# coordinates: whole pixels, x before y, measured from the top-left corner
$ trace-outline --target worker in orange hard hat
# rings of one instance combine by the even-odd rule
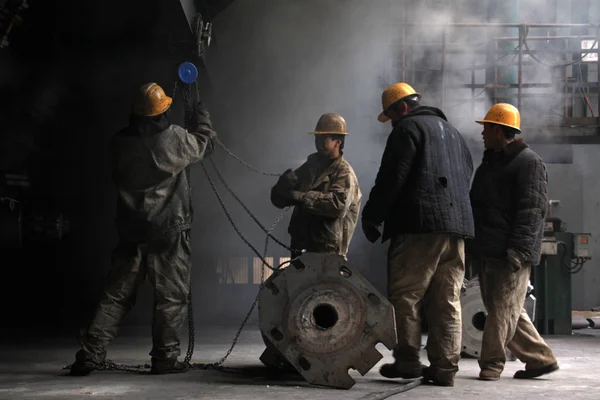
[[[475,226],[475,237],[467,243],[467,251],[480,267],[478,273],[482,297],[488,313],[483,334],[480,360],[480,380],[499,380],[506,361],[505,352],[506,347],[525,365],[525,369],[516,372],[514,377],[524,379],[537,377],[558,370],[558,363],[552,351],[539,334],[523,308],[532,266],[538,265],[541,258],[541,247],[547,204],[547,171],[543,160],[520,138],[515,137],[521,133],[519,110],[510,104],[500,103],[491,107],[484,119],[475,121],[483,126],[482,133],[485,149],[482,163],[475,173],[470,194]]]
[[[110,144],[113,183],[118,190],[116,224],[120,240],[112,254],[112,263],[103,294],[91,322],[80,336],[81,348],[70,371],[71,375],[87,375],[104,362],[108,345],[116,336],[121,322],[134,304],[138,286],[148,277],[153,287],[154,295],[152,366],[151,373],[158,374],[184,372],[188,370],[188,365],[177,360],[179,354],[179,332],[185,320],[190,283],[191,253],[190,233],[193,213],[190,194],[190,166],[213,152],[215,136],[209,114],[200,101],[195,107],[188,130],[170,122],[169,113],[172,100],[157,83],[147,83],[140,88],[133,103],[129,126],[114,135]]]
[[[307,161],[295,170],[289,169],[282,174],[271,190],[271,203],[278,208],[293,206],[294,210],[288,228],[291,239],[292,257],[298,257],[303,249],[309,252],[339,254],[345,258],[358,220],[362,196],[357,177],[352,167],[343,155],[346,137],[349,135],[345,119],[341,115],[333,113],[326,113],[321,115],[314,130],[308,133],[314,136],[316,152],[308,156]],[[291,372],[296,370],[263,334],[267,348],[261,357],[261,361],[270,367]]]
[[[271,201],[278,208],[289,206],[295,206],[288,230],[291,237],[291,245],[292,249],[339,254],[345,257],[357,222],[362,196],[354,170],[343,155],[345,139],[348,134],[345,120],[340,114],[326,113],[319,118],[315,130],[310,132],[314,137],[317,152],[310,155],[305,163],[293,172],[290,168],[284,172],[271,192]]]
[[[470,153],[462,136],[449,122],[440,109],[420,105],[421,95],[405,82],[390,85],[382,94],[382,110],[378,117],[379,122],[391,121],[393,129],[388,138],[374,185],[362,213],[362,228],[368,240],[374,243],[381,235],[379,225],[384,224],[382,241],[391,240],[388,252],[388,296],[395,310],[398,343],[394,351],[395,363],[383,365],[379,373],[388,378],[415,378],[421,376],[437,385],[452,386],[460,358],[461,328],[460,292],[465,274],[464,239],[473,236],[473,222],[469,198],[469,185],[473,169]],[[419,355],[421,344],[421,324],[420,309],[423,301],[430,323],[427,350],[430,366],[422,367]]]

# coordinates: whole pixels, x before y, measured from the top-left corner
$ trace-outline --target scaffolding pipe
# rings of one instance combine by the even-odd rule
[[[578,36],[527,36],[527,41],[534,40],[553,40],[574,39],[580,39],[584,40],[589,39],[595,39],[597,36],[589,35],[582,35]],[[518,40],[518,37],[496,37],[492,40]]]
[[[597,63],[596,61],[597,69],[597,85],[598,89],[597,98],[597,111],[596,115],[599,119],[599,126],[600,124],[600,53],[597,53]],[[597,32],[597,42],[598,50],[600,50],[600,29],[598,29]],[[600,132],[600,127],[599,129],[599,134]]]
[[[477,28],[475,27],[498,28],[517,28],[526,25],[530,28],[596,28],[597,24],[529,24],[507,23],[451,23],[441,24],[437,23],[404,22],[400,23],[407,26],[418,26],[441,27],[452,27],[465,28],[470,27]]]
[[[522,110],[522,100],[523,78],[523,50],[524,34],[524,30],[521,25],[519,28],[519,44],[518,51],[519,49],[518,58],[518,96],[517,100],[518,106],[517,105],[518,110]]]

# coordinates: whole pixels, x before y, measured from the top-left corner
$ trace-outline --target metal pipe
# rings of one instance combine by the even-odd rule
[[[441,27],[439,26],[448,27],[463,27],[461,28],[474,27],[511,28],[518,28],[524,24],[510,23],[448,23],[444,24],[434,23],[406,22],[402,22],[403,25],[408,26],[422,26]],[[593,28],[597,26],[594,24],[556,24],[526,24],[530,28]]]
[[[524,29],[522,25],[519,28],[519,40],[518,69],[518,107],[517,105],[518,110],[522,110],[522,100],[523,78],[523,47]]]
[[[476,78],[475,71],[475,58],[472,59],[472,64],[473,68],[471,71],[471,117],[474,118],[475,114],[475,76]]]
[[[579,36],[527,36],[527,41],[534,40],[553,40],[574,39],[595,39],[597,36],[589,35],[581,35]],[[496,37],[492,40],[518,40],[518,37]]]
[[[445,101],[445,96],[446,76],[445,71],[446,65],[445,67],[446,61],[446,49],[447,35],[447,31],[445,28],[442,33],[442,52],[441,75],[442,82],[441,99],[441,109],[444,109]]]
[[[494,105],[495,104],[497,103],[497,98],[498,74],[498,67],[497,63],[494,63],[494,78],[493,97],[492,101]],[[496,53],[498,50],[498,42],[495,42],[495,47]]]
[[[402,53],[402,81],[406,83],[406,52],[404,48],[406,43],[406,28],[402,26],[402,44],[403,48]]]
[[[600,122],[600,53],[597,53],[597,89],[598,87],[597,99],[598,103],[597,104],[597,111],[596,115],[599,119]],[[597,27],[597,45],[599,51],[600,49],[600,27]],[[599,134],[600,132],[600,127],[599,129]]]

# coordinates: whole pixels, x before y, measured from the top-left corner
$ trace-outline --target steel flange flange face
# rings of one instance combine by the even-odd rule
[[[391,350],[397,342],[394,309],[387,299],[382,295],[355,269],[341,256],[315,253],[306,253],[288,267],[272,275],[267,281],[259,296],[259,318],[260,328],[268,347],[272,345],[307,381],[313,384],[348,389],[356,383],[347,372],[350,368],[355,369],[363,376],[383,357],[374,346],[380,342]]]
[[[462,352],[472,357],[479,358],[482,344],[483,330],[487,314],[481,295],[480,285],[477,277],[467,283],[461,294],[462,328]]]

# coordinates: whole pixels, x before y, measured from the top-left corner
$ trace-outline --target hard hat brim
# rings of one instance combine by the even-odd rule
[[[158,110],[153,113],[148,113],[142,115],[150,117],[159,115],[164,113],[169,109],[172,104],[172,98],[168,96],[165,96],[166,100],[164,107]]]
[[[389,109],[392,105],[400,102],[408,97],[417,96],[418,100],[420,101],[422,97],[421,93],[416,92],[409,95],[403,97],[397,100],[387,108]],[[385,115],[385,111],[387,111],[387,109],[381,112],[378,117],[377,116],[378,121],[383,123],[388,121],[391,119]]]
[[[346,132],[339,132],[321,131],[311,131],[313,132],[308,132],[308,134],[319,135],[347,135],[350,133]]]
[[[383,122],[382,123],[386,122],[390,120],[390,118],[385,115],[385,111],[382,111],[377,118],[379,122]]]
[[[495,121],[485,120],[476,120],[475,122],[482,125],[485,123],[489,123],[499,125],[505,126],[516,130],[521,133],[521,129],[513,126]]]

